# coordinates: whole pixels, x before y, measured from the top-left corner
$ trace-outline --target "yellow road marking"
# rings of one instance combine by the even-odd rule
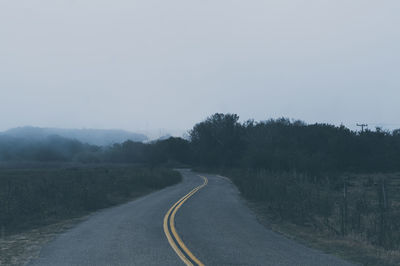
[[[193,266],[193,263],[191,261],[195,262],[197,265],[204,266],[204,264],[192,254],[192,252],[188,249],[179,236],[176,230],[175,225],[175,216],[179,208],[193,195],[202,188],[207,185],[208,179],[203,176],[199,176],[204,180],[203,184],[195,188],[175,203],[168,211],[164,217],[163,226],[164,232],[167,238],[169,243],[173,249],[183,262],[187,265]],[[171,230],[168,230],[170,226]],[[175,240],[177,243],[176,245]]]

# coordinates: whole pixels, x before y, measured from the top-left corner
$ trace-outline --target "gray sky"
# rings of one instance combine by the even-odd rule
[[[120,128],[129,130],[166,128],[171,129],[189,129],[195,123],[216,112],[230,112],[239,114],[243,120],[253,118],[257,120],[283,116],[313,122],[341,123],[353,127],[356,122],[384,123],[387,128],[400,128],[400,1],[350,0],[273,0],[167,0],[0,0],[0,130],[25,125],[77,128]]]

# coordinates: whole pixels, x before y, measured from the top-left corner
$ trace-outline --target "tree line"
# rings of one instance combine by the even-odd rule
[[[204,166],[221,167],[237,167],[255,169],[263,169],[277,171],[296,171],[312,173],[349,171],[354,172],[393,171],[400,169],[400,129],[392,132],[386,131],[379,128],[375,131],[367,130],[363,132],[355,132],[343,126],[335,126],[327,124],[315,124],[309,125],[301,121],[291,121],[285,118],[256,122],[252,120],[240,123],[238,115],[230,114],[216,114],[196,125],[190,133],[193,152],[196,162]]]
[[[386,131],[378,128],[374,131],[366,130],[360,133],[349,129],[343,126],[335,126],[327,124],[307,124],[301,121],[294,121],[284,118],[256,122],[252,120],[241,123],[238,116],[234,114],[222,114],[218,113],[195,125],[189,133],[189,139],[173,138],[146,143],[128,141],[105,147],[84,144],[78,141],[55,136],[39,141],[32,141],[4,136],[0,138],[0,161],[72,161],[85,163],[108,162],[115,162],[149,164],[156,165],[171,162],[177,162],[188,165],[215,168],[230,168],[235,167],[253,169],[262,169],[276,171],[298,171],[313,174],[327,172],[341,172],[345,171],[356,172],[384,172],[400,170],[400,130]]]

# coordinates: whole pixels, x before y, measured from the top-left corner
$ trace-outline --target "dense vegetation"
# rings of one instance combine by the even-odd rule
[[[298,171],[312,173],[354,171],[352,172],[396,171],[400,170],[400,130],[389,132],[378,129],[374,131],[367,130],[361,133],[352,131],[342,126],[338,127],[326,124],[320,124],[308,125],[300,121],[291,121],[287,119],[280,119],[257,122],[249,121],[242,123],[238,122],[239,117],[235,115],[214,114],[215,115],[196,125],[191,132],[191,141],[196,163],[210,167],[236,167],[256,169],[265,169],[275,171]]]
[[[264,169],[274,171],[296,171],[304,173],[315,174],[329,172],[391,172],[400,170],[400,130],[389,132],[378,128],[374,131],[369,130],[359,133],[342,126],[338,127],[326,124],[318,124],[308,125],[300,121],[291,121],[285,118],[258,122],[250,121],[240,124],[238,115],[230,114],[215,114],[204,121],[195,125],[190,132],[190,139],[174,138],[147,143],[129,141],[104,147],[85,144],[78,141],[55,136],[35,141],[5,136],[0,136],[0,161],[64,161],[91,163],[102,162],[116,162],[149,164],[156,165],[171,162],[218,168],[229,168]]]
[[[21,169],[0,168],[0,227],[3,233],[10,233],[65,218],[72,217],[122,202],[153,190],[162,188],[179,182],[181,178],[179,173],[171,170],[156,168],[150,168],[114,165],[110,166],[104,166],[90,167]]]
[[[57,136],[52,136],[39,140],[35,140],[5,136],[0,136],[0,162],[67,162],[90,163],[130,163],[152,165],[164,164],[170,162],[191,163],[192,156],[188,141],[180,138],[172,138],[156,142],[146,144],[129,140],[121,144],[117,143],[106,147],[84,144],[78,141]]]

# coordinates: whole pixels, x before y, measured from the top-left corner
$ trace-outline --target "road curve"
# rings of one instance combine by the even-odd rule
[[[165,218],[169,211],[174,212],[173,206],[177,203],[182,203],[175,212],[173,223],[175,230],[181,241],[194,257],[206,265],[352,265],[340,259],[306,247],[269,230],[257,222],[255,216],[246,206],[240,197],[238,191],[227,179],[213,175],[199,175],[187,170],[182,170],[183,182],[156,192],[122,205],[104,210],[93,215],[89,219],[70,230],[62,234],[42,249],[39,257],[30,263],[30,265],[185,265],[183,259],[178,255],[168,239],[165,230]],[[186,195],[191,195],[184,202],[180,202]],[[205,179],[209,183],[203,187]],[[195,193],[189,193],[200,187]]]

